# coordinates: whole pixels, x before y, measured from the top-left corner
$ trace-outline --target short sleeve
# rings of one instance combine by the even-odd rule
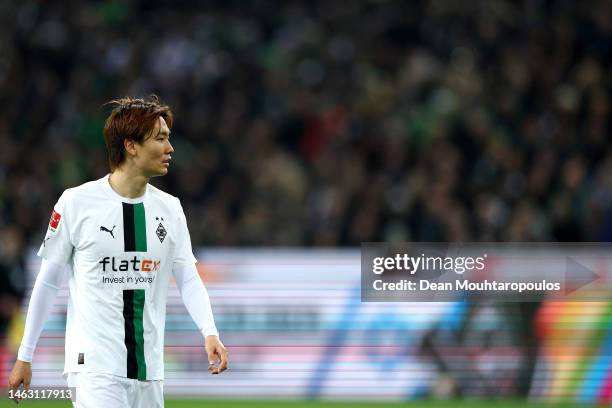
[[[73,245],[68,224],[68,193],[64,192],[55,205],[52,212],[44,239],[38,252],[38,256],[42,257],[50,261],[60,264],[67,264],[71,259],[73,252]]]
[[[177,234],[175,246],[174,257],[173,264],[193,264],[197,262],[197,259],[193,256],[191,241],[186,221],[185,215],[179,200],[177,198],[178,209],[177,211],[179,215],[178,217]]]

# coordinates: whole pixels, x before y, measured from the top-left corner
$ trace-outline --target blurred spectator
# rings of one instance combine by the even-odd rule
[[[24,257],[25,251],[25,243],[20,230],[15,226],[8,226],[0,229],[0,339],[3,339],[0,343],[0,383],[4,388],[8,381],[8,374],[13,362],[14,350],[10,350],[10,342],[5,341],[8,335],[10,323],[15,317],[20,315],[21,309],[21,305],[24,295],[26,283],[25,261]]]

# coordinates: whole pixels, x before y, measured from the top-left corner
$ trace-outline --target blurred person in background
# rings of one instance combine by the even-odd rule
[[[197,272],[184,213],[178,199],[148,184],[151,178],[167,174],[174,149],[170,143],[170,128],[174,122],[171,109],[154,96],[146,100],[126,98],[109,102],[114,107],[106,122],[104,136],[108,151],[111,173],[102,178],[65,191],[54,207],[46,235],[38,253],[42,258],[42,264],[31,296],[22,343],[8,384],[14,392],[22,385],[28,390],[31,381],[33,352],[58,290],[67,274],[70,297],[67,314],[64,374],[70,387],[75,387],[74,406],[83,408],[104,406],[123,407],[163,407],[164,337],[167,292],[172,275],[175,279],[185,306],[203,335],[212,374],[222,373],[227,367],[227,352],[218,337],[207,292]]]
[[[25,250],[25,241],[19,228],[13,225],[0,229],[0,350],[1,384],[7,384],[8,380],[7,376],[14,358],[14,353],[11,341],[14,334],[10,332],[11,324],[15,319],[19,320],[21,304],[23,299],[26,285],[26,274],[24,254]]]

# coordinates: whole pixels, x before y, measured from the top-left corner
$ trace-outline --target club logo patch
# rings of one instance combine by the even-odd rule
[[[161,221],[158,226],[156,230],[156,234],[158,237],[160,241],[162,244],[167,234],[167,232],[164,227],[162,223],[165,219],[162,217],[155,217],[156,222],[157,221]]]
[[[167,232],[161,222],[160,222],[156,230],[156,234],[161,242],[162,244],[167,234]]]
[[[57,233],[61,220],[62,215],[54,210],[53,211],[50,219],[49,226],[49,230],[53,233]]]

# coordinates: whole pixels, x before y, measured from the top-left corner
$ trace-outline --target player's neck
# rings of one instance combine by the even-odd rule
[[[145,194],[147,185],[149,178],[141,174],[135,172],[131,172],[127,169],[122,167],[114,170],[109,177],[109,182],[113,190],[122,197],[131,198],[137,198],[141,197]]]

